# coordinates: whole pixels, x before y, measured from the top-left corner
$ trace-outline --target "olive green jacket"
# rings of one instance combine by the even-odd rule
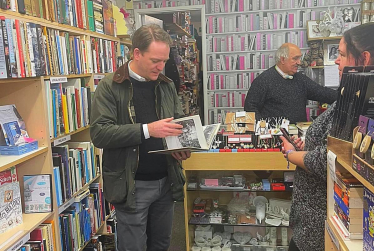
[[[141,124],[134,121],[136,117],[135,112],[130,105],[133,94],[132,84],[129,77],[128,63],[122,66],[114,73],[108,75],[101,80],[95,92],[92,105],[90,133],[93,144],[97,147],[103,149],[102,173],[103,179],[104,196],[109,203],[120,204],[125,210],[132,211],[136,211],[135,196],[135,182],[134,178],[138,167],[139,150],[139,146],[142,142],[142,133]],[[155,89],[157,114],[159,119],[171,117],[178,118],[184,116],[173,82],[160,73]],[[185,180],[180,163],[170,155],[167,155],[168,171],[168,179],[173,195],[174,201],[183,199],[183,187]]]

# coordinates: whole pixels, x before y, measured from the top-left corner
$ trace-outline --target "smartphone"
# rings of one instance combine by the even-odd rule
[[[280,128],[280,130],[285,138],[287,139],[287,141],[291,143],[294,147],[296,151],[301,151],[301,149],[296,145],[286,129],[284,128]]]

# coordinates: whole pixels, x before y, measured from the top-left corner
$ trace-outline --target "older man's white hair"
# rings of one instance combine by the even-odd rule
[[[276,52],[275,59],[275,63],[277,64],[281,61],[281,57],[288,58],[289,54],[289,46],[287,45],[282,45],[281,48],[280,46]]]

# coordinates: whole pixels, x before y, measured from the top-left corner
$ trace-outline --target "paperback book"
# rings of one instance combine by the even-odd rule
[[[205,151],[209,150],[216,135],[217,134],[221,124],[215,124],[204,126],[202,126],[201,121],[199,115],[195,115],[174,120],[171,122],[179,124],[183,126],[182,133],[177,136],[169,136],[165,138],[167,146],[167,149],[153,151],[149,151],[149,153],[155,153],[166,154],[174,152],[187,151]]]
[[[25,213],[49,212],[53,211],[52,210],[52,196],[51,192],[52,182],[50,174],[42,174],[38,175],[26,175],[23,177],[24,183],[24,193],[25,209]]]

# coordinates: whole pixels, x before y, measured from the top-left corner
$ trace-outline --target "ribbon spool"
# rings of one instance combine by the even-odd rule
[[[362,153],[366,153],[370,146],[371,141],[371,137],[367,135],[366,135],[363,140],[360,147],[360,152]]]

